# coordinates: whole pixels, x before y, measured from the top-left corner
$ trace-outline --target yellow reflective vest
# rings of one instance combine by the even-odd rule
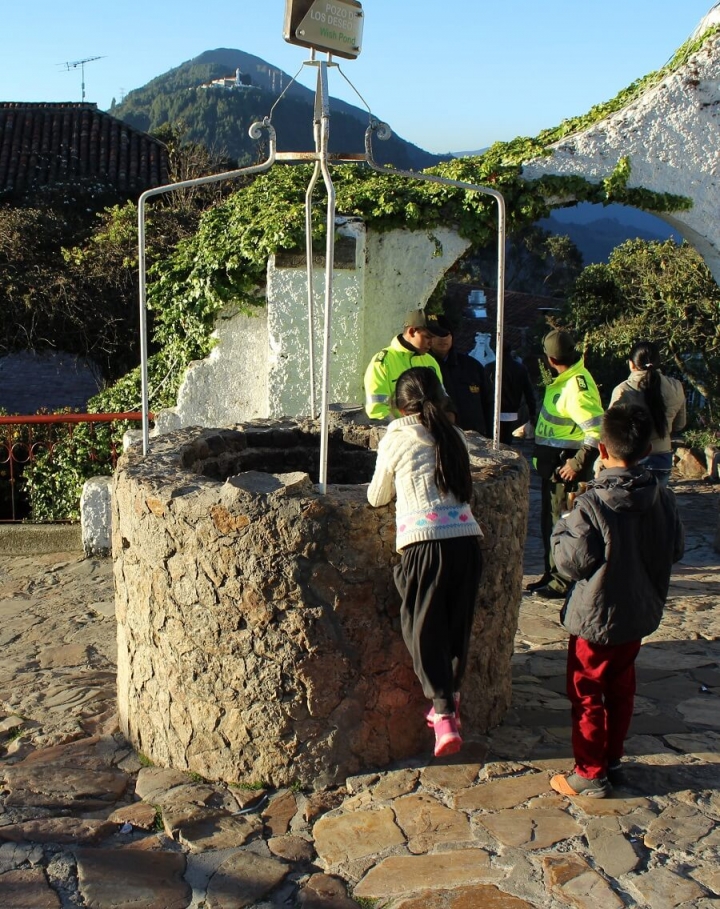
[[[535,444],[565,449],[598,448],[603,408],[595,382],[581,360],[557,376],[546,388],[542,407],[535,430]]]
[[[401,342],[401,335],[394,338],[390,345],[382,350],[373,357],[366,370],[364,380],[366,414],[372,419],[383,419],[390,415],[395,419],[401,415],[391,407],[391,402],[397,380],[402,373],[413,367],[430,367],[435,371],[442,385],[442,375],[438,361],[429,353],[423,354],[412,351]]]

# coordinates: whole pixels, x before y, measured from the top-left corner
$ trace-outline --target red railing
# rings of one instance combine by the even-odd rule
[[[122,443],[121,435],[112,432],[118,424],[130,421],[139,422],[143,418],[141,412],[131,412],[93,414],[81,413],[0,416],[0,521],[13,522],[25,519],[28,504],[24,499],[20,488],[24,467],[37,459],[41,452],[47,452],[51,460],[55,446],[71,438],[78,424],[85,424],[89,426],[91,441],[97,424],[110,424],[110,450],[102,453],[90,446],[87,455],[89,461],[115,467]],[[64,430],[62,436],[57,430],[62,426]]]

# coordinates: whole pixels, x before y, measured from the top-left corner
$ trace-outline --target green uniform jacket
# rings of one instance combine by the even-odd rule
[[[372,419],[383,419],[389,416],[396,418],[401,414],[390,407],[397,380],[402,373],[413,367],[430,367],[435,371],[442,385],[442,375],[438,362],[430,353],[422,354],[411,351],[401,341],[401,336],[396,336],[390,345],[382,350],[373,357],[366,370],[364,380],[366,413]]]
[[[582,470],[586,459],[585,452],[597,449],[600,433],[603,408],[595,382],[581,360],[557,376],[546,388],[542,407],[535,429],[536,455],[538,448],[552,449],[576,452],[575,457],[570,460],[576,471]]]

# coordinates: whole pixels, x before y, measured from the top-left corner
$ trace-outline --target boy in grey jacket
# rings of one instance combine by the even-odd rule
[[[559,518],[550,541],[558,570],[573,582],[561,612],[561,621],[570,634],[568,649],[567,689],[572,711],[572,743],[576,766],[573,774],[558,774],[551,779],[551,788],[567,796],[605,797],[611,790],[611,780],[619,775],[624,742],[632,718],[635,690],[635,661],[643,638],[658,629],[669,586],[672,565],[684,555],[684,533],[672,492],[662,487],[650,472],[637,464],[648,453],[653,421],[645,407],[618,404],[603,414],[599,456],[605,468],[576,500],[573,510]]]

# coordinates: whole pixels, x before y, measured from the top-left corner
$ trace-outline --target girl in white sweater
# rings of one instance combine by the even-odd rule
[[[389,503],[396,494],[397,549],[402,559],[395,569],[395,582],[402,598],[401,621],[403,636],[413,660],[414,669],[425,694],[432,702],[425,716],[435,733],[435,756],[449,755],[458,751],[463,743],[458,730],[459,690],[466,664],[476,598],[483,567],[479,543],[482,533],[471,511],[472,483],[467,445],[463,433],[451,423],[446,414],[444,391],[434,371],[426,367],[415,367],[402,374],[395,385],[395,408],[403,415],[391,423],[379,445],[375,472],[368,489],[368,500],[373,507]]]

